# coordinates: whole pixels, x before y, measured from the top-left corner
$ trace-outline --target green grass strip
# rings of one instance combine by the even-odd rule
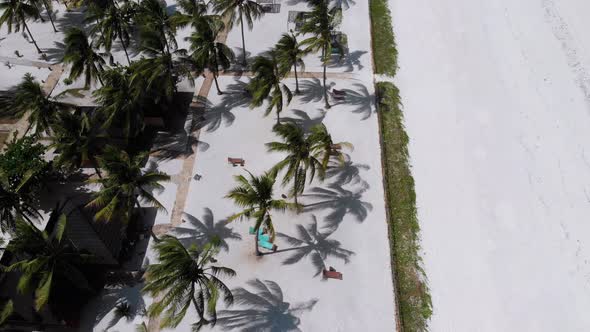
[[[425,331],[429,328],[427,324],[432,312],[432,306],[424,272],[421,265],[419,233],[420,229],[417,216],[415,187],[409,163],[408,144],[409,140],[404,128],[400,97],[398,88],[394,84],[387,82],[377,83],[378,105],[381,130],[385,180],[386,196],[388,207],[388,221],[395,282],[400,324],[403,331]]]
[[[369,0],[371,24],[371,29],[373,48],[373,57],[375,73],[384,75],[395,76],[397,69],[397,53],[392,25],[390,12],[387,4],[387,0]]]

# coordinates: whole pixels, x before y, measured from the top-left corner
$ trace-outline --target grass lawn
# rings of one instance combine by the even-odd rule
[[[373,57],[375,73],[394,77],[397,70],[397,53],[391,21],[390,11],[387,4],[387,0],[369,0],[371,23],[371,28],[373,51]]]

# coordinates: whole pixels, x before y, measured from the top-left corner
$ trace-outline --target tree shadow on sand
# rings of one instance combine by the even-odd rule
[[[80,331],[93,331],[95,326],[99,324],[104,318],[110,315],[111,317],[105,331],[115,326],[120,320],[125,318],[128,321],[132,321],[137,315],[141,316],[145,315],[146,306],[141,291],[143,284],[138,284],[132,287],[112,288],[105,288],[98,297],[92,301],[97,306],[92,306],[88,305],[87,308],[93,308],[89,311],[85,311],[85,315],[87,314],[93,316],[85,316],[89,318],[81,321],[87,324],[92,324],[92,326],[81,326]]]
[[[360,174],[360,170],[367,171],[371,167],[365,164],[360,164],[352,162],[350,156],[346,154],[343,162],[337,161],[332,161],[326,171],[326,177],[330,179],[335,183],[340,185],[353,184],[366,183],[362,178]]]
[[[367,51],[356,50],[358,51],[349,52],[340,60],[330,64],[328,67],[331,68],[340,68],[344,67],[346,72],[351,72],[355,70],[355,65],[358,70],[362,70],[364,67],[361,61],[361,57],[367,53]]]
[[[289,122],[296,124],[302,128],[307,132],[314,126],[322,123],[326,115],[325,110],[321,109],[317,109],[320,113],[320,117],[311,118],[307,112],[301,110],[293,109],[289,110],[294,114],[294,117],[282,117],[281,120],[286,123]]]
[[[324,97],[324,88],[322,82],[317,78],[309,78],[311,79],[300,80],[300,87],[301,93],[300,98],[301,102],[306,103],[313,102],[317,102],[321,101]]]
[[[281,251],[293,250],[295,251],[292,255],[283,261],[282,263],[286,265],[291,265],[296,263],[309,256],[315,269],[314,277],[319,276],[326,267],[326,258],[331,257],[342,259],[346,265],[349,261],[351,256],[356,254],[352,251],[341,248],[341,243],[336,240],[327,238],[332,235],[333,231],[323,232],[318,231],[317,220],[316,216],[312,214],[313,222],[306,227],[297,224],[297,238],[281,233],[276,234],[281,238],[288,242],[293,248],[285,249]]]
[[[222,105],[227,108],[242,107],[249,106],[251,99],[251,95],[247,88],[248,84],[236,78],[233,83],[227,85],[223,91],[222,101]]]
[[[65,44],[59,41],[55,41],[54,43],[54,47],[49,48],[44,50],[44,54],[45,53],[47,57],[47,61],[52,62],[56,62],[54,63],[60,62],[63,60],[65,48]]]
[[[232,290],[234,297],[234,304],[241,308],[232,310],[224,310],[219,312],[217,323],[225,330],[229,330],[236,329],[243,332],[270,332],[301,331],[298,327],[301,322],[299,316],[301,313],[312,310],[318,300],[314,299],[303,303],[292,304],[284,301],[283,292],[278,284],[269,280],[262,281],[258,279],[247,281],[248,286],[253,289],[252,292],[242,287]]]
[[[193,227],[175,227],[172,231],[175,236],[177,236],[183,245],[188,246],[195,244],[199,246],[209,243],[216,243],[223,250],[228,251],[229,249],[228,240],[241,240],[242,238],[240,234],[234,232],[232,228],[229,228],[226,220],[220,220],[216,222],[212,211],[208,208],[204,208],[204,213],[202,218],[200,219],[190,214],[186,213],[183,214],[183,222],[187,222]]]
[[[356,88],[355,90],[347,89],[342,89],[346,92],[344,99],[334,104],[341,105],[351,105],[355,106],[353,113],[359,114],[362,116],[362,120],[367,120],[376,111],[375,104],[375,99],[374,95],[370,94],[368,90],[364,85],[359,83],[355,83],[354,86]]]
[[[194,127],[187,130],[182,130],[176,133],[164,132],[159,132],[154,141],[151,152],[156,154],[158,160],[169,160],[192,155],[198,150],[203,152],[208,150],[210,146],[209,144],[198,139],[194,134],[196,131]]]
[[[304,205],[304,211],[315,211],[325,209],[332,210],[325,218],[326,224],[325,228],[333,231],[337,229],[339,225],[347,214],[353,215],[358,222],[363,222],[366,218],[373,207],[369,202],[362,201],[362,197],[368,188],[368,184],[364,183],[359,189],[353,190],[348,190],[339,185],[334,183],[327,186],[326,188],[322,187],[315,187],[301,197],[312,198],[320,201],[318,202]]]

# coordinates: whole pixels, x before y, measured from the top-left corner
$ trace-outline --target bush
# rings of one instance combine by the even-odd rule
[[[37,142],[31,137],[16,138],[17,134],[16,132],[11,140],[6,146],[4,153],[0,154],[0,170],[8,177],[10,186],[17,187],[25,176],[31,176],[32,178],[30,182],[28,188],[21,188],[20,192],[27,192],[32,193],[39,190],[49,174],[50,168],[49,163],[44,160],[45,146]]]
[[[419,232],[420,228],[417,217],[416,198],[413,179],[409,163],[408,145],[409,139],[405,131],[398,88],[390,82],[378,82],[377,86],[379,115],[381,129],[388,218],[390,243],[393,262],[394,276],[399,314],[399,319],[404,331],[426,331],[428,320],[432,313],[432,306],[425,275],[421,265]]]

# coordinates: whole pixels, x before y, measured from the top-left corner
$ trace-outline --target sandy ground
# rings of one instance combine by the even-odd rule
[[[430,325],[432,331],[587,331],[590,327],[590,275],[588,234],[590,226],[586,220],[590,210],[590,155],[586,151],[590,137],[590,41],[587,37],[590,3],[581,0],[457,1],[390,0],[400,56],[400,70],[397,79],[402,95],[408,133],[411,139],[410,151],[415,179],[425,263],[433,300],[434,314]]]
[[[236,290],[245,289],[251,293],[235,291],[241,303],[229,308],[220,308],[218,325],[213,330],[261,331],[393,331],[395,327],[394,299],[386,225],[377,119],[374,106],[368,25],[368,4],[348,2],[352,7],[345,15],[341,30],[348,34],[349,56],[340,64],[329,67],[331,73],[350,73],[350,79],[332,78],[328,82],[340,89],[349,89],[346,104],[335,105],[331,110],[324,112],[320,81],[316,79],[301,79],[300,86],[304,93],[294,99],[282,116],[287,120],[298,122],[307,128],[316,123],[324,122],[336,141],[349,141],[355,145],[344,168],[331,171],[330,176],[324,183],[315,182],[309,185],[302,202],[313,205],[299,215],[288,213],[274,215],[277,231],[282,234],[276,241],[280,251],[260,258],[254,257],[253,238],[248,233],[249,221],[226,225],[223,220],[239,209],[224,197],[235,184],[232,175],[245,174],[247,169],[257,175],[273,166],[282,156],[267,153],[264,143],[277,139],[271,130],[275,122],[274,114],[265,118],[262,109],[251,110],[240,99],[246,78],[223,77],[219,79],[223,91],[230,92],[219,97],[213,87],[208,95],[209,105],[195,151],[197,155],[189,177],[198,174],[202,177],[199,181],[183,177],[181,160],[158,161],[158,168],[174,177],[176,182],[167,184],[164,191],[155,194],[169,212],[157,214],[155,224],[160,225],[169,224],[180,181],[190,181],[182,216],[185,222],[171,232],[187,244],[202,243],[214,235],[220,236],[225,243],[218,262],[235,269],[238,277],[227,280],[228,287]],[[87,308],[82,320],[82,328],[100,331],[132,331],[135,324],[148,320],[141,316],[141,309],[153,301],[139,292],[140,286],[122,288],[108,289]],[[287,20],[289,10],[306,10],[304,3],[283,2],[280,14],[269,14],[256,24],[253,31],[246,31],[247,48],[250,56],[268,50],[289,27]],[[115,304],[128,301],[138,314],[131,320],[119,319],[113,315]],[[321,268],[331,266],[344,273],[344,280],[321,280]],[[236,28],[229,33],[227,43],[239,53],[241,49],[240,29]],[[317,54],[306,57],[307,71],[321,71]],[[197,314],[191,310],[176,331],[188,331]],[[301,238],[302,232],[313,237],[300,247],[289,245],[287,237]],[[229,156],[246,158],[246,168],[229,166],[226,161]],[[179,47],[187,47],[181,40],[189,31],[181,31],[178,35]],[[145,262],[154,260],[154,251],[150,248]],[[201,82],[199,78],[193,91],[199,91]],[[277,185],[276,195],[286,192]],[[294,90],[294,81],[289,79],[288,83]],[[310,227],[317,224],[317,233]],[[316,259],[321,252],[323,259]]]

